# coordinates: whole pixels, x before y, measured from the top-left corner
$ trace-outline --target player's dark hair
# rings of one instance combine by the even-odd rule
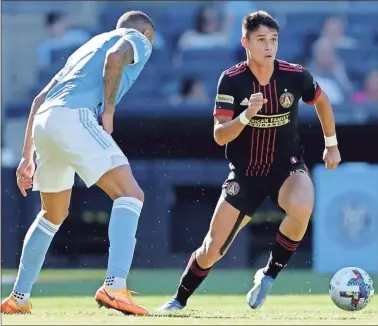
[[[242,24],[243,36],[249,38],[250,33],[254,32],[255,31],[261,26],[265,26],[272,30],[279,32],[280,27],[279,26],[278,22],[270,15],[267,12],[263,11],[259,11],[251,13],[245,16]]]
[[[155,29],[154,23],[148,15],[140,11],[130,11],[125,13],[119,18],[119,19],[117,23],[117,28],[134,28],[139,30],[138,26],[139,27],[140,27],[148,25]]]

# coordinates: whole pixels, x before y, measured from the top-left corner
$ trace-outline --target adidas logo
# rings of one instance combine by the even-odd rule
[[[249,101],[246,97],[240,104],[240,105],[244,106],[248,106]]]

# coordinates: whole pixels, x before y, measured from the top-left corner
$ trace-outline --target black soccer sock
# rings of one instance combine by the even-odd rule
[[[276,243],[272,251],[271,251],[269,260],[267,265],[264,270],[265,275],[271,276],[275,280],[279,273],[286,265],[295,251],[300,241],[294,241],[290,239],[279,231],[278,230],[276,237]]]
[[[179,286],[176,293],[174,297],[184,306],[186,305],[189,298],[200,285],[206,277],[210,271],[212,267],[205,269],[201,268],[198,264],[195,257],[195,251],[191,256],[187,266],[181,278]]]

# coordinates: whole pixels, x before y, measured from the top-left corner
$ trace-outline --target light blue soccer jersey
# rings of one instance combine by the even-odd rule
[[[132,29],[119,28],[115,30],[95,36],[72,54],[68,59],[64,67],[54,78],[59,82],[47,95],[45,102],[48,106],[63,106],[71,109],[88,108],[94,112],[97,117],[103,112],[103,69],[107,51],[122,37],[128,40],[133,47],[134,53],[134,62],[125,68],[121,80],[119,90],[116,101],[118,103],[137,78],[151,55],[152,50],[152,46],[150,42],[143,34],[136,30]]]

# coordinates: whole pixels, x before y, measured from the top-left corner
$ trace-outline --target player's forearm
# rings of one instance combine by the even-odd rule
[[[219,123],[215,125],[214,130],[214,138],[217,144],[221,146],[222,146],[232,141],[237,138],[245,127],[245,125],[241,123],[239,117],[236,118],[230,121],[223,123]]]
[[[335,123],[333,111],[330,103],[327,96],[323,94],[316,103],[315,106],[319,119],[321,123],[324,135],[329,137],[335,135],[336,133]]]
[[[124,64],[121,56],[113,53],[107,55],[104,67],[103,74],[104,99],[104,111],[108,113],[114,113],[115,109],[116,100],[124,67]]]
[[[323,133],[325,137],[329,137],[336,136],[336,132],[335,121],[333,112],[332,107],[327,96],[323,93],[319,98],[315,105],[316,110],[323,130]]]

